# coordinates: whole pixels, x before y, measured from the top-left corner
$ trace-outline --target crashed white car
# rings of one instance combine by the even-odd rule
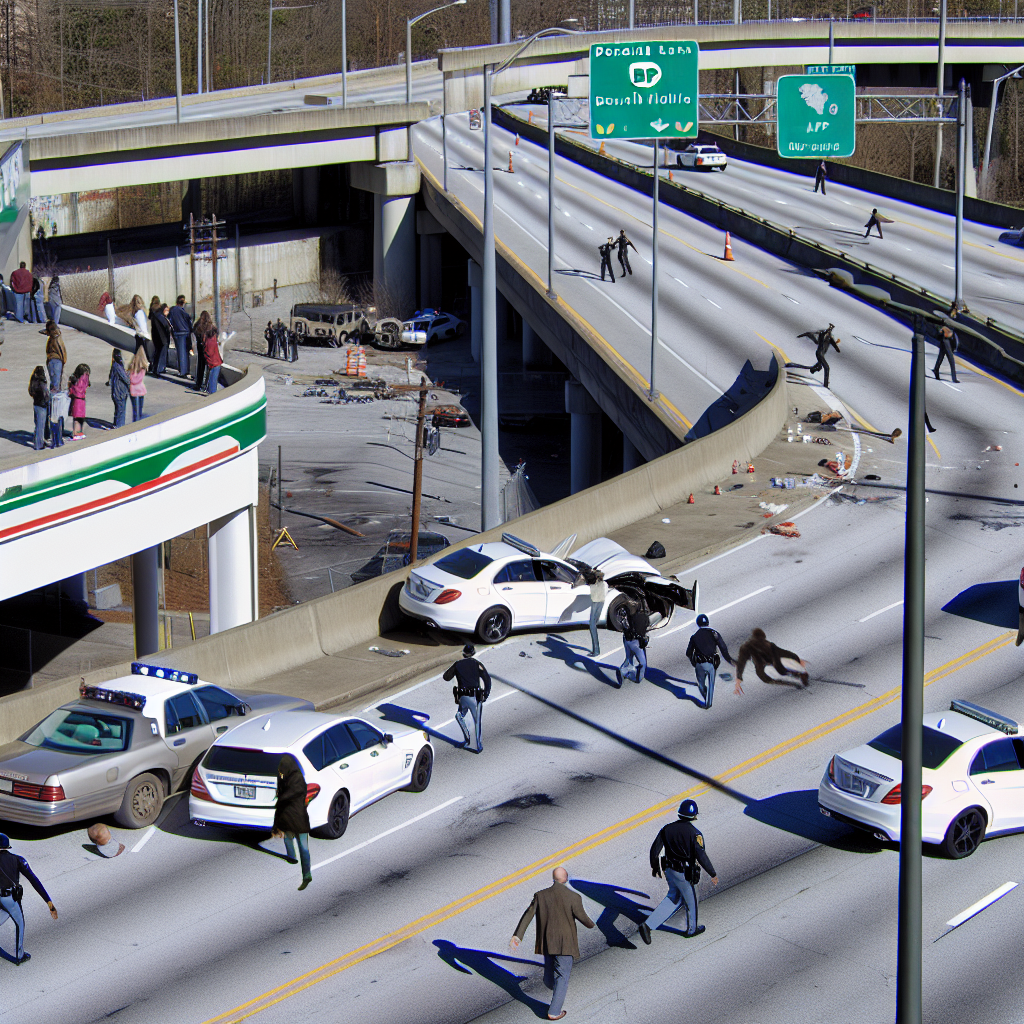
[[[715,144],[698,144],[694,143],[676,155],[677,167],[707,170],[725,170],[727,166],[727,157]]]
[[[698,583],[686,589],[675,576],[665,577],[645,559],[631,554],[609,538],[598,538],[567,555],[577,536],[564,539],[549,555],[541,552],[537,547],[506,532],[501,541],[465,547],[447,553],[412,571],[398,598],[402,612],[435,628],[473,634],[484,643],[499,643],[513,630],[588,625],[590,617],[590,592],[586,577],[590,569],[600,569],[610,589],[600,620],[610,628],[622,631],[630,600],[643,597],[652,613],[652,629],[668,625],[676,606],[697,611]]]

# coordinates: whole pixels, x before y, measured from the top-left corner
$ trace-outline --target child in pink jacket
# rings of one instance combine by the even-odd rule
[[[133,423],[144,417],[142,412],[144,399],[147,392],[145,383],[145,379],[149,365],[144,348],[140,345],[128,366],[129,386],[129,395],[132,408]]]
[[[90,367],[84,363],[78,365],[69,381],[70,415],[73,421],[73,439],[83,439],[85,435],[86,403],[86,391],[90,384]]]

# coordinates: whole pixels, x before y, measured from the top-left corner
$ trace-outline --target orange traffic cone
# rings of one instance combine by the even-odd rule
[[[688,504],[695,504],[695,501],[693,493],[690,493],[687,503]]]
[[[514,170],[512,160],[512,153],[513,152],[509,151],[509,156],[508,173],[514,173]]]
[[[605,147],[605,143],[603,139],[599,147],[598,154],[601,155],[606,155]]]
[[[519,135],[520,134],[516,133],[515,140],[515,145],[518,146],[519,144]]]
[[[533,112],[531,109],[528,114],[528,123],[532,123]]]
[[[734,475],[738,474],[739,470],[739,463],[735,459],[732,468],[732,474]]]
[[[716,484],[713,493],[716,495],[721,495],[721,493],[720,486]]]
[[[731,245],[730,233],[727,230],[725,244],[724,261],[734,261],[734,257]]]
[[[668,174],[669,181],[673,181],[673,173],[671,169],[669,171],[669,176]]]
[[[755,468],[752,462],[748,464],[747,471],[748,474],[752,474],[755,473]]]

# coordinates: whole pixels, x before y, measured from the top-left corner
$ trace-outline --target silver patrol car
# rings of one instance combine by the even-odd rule
[[[112,680],[100,686],[82,685],[79,698],[57,709],[16,741],[0,747],[0,819],[43,827],[112,814],[121,826],[138,829],[155,823],[167,796],[190,783],[192,770],[217,738],[243,722],[247,716],[275,711],[314,710],[310,701],[274,694],[234,693],[200,680],[197,674],[133,662],[131,675]]]

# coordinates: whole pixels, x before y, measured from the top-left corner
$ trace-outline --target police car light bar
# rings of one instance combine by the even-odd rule
[[[83,683],[80,687],[80,694],[82,698],[95,700],[143,711],[146,701],[146,697],[135,693],[107,689],[88,685]]]
[[[520,551],[533,557],[541,557],[541,552],[537,547],[509,533],[503,533],[501,538],[503,542]]]
[[[190,685],[195,685],[199,680],[198,674],[144,663],[134,662],[131,665],[131,674],[136,675],[147,676]]]
[[[950,710],[961,714],[990,726],[1008,735],[1016,735],[1018,731],[1018,723],[1009,718],[970,702],[963,700],[955,699],[951,701]]]

